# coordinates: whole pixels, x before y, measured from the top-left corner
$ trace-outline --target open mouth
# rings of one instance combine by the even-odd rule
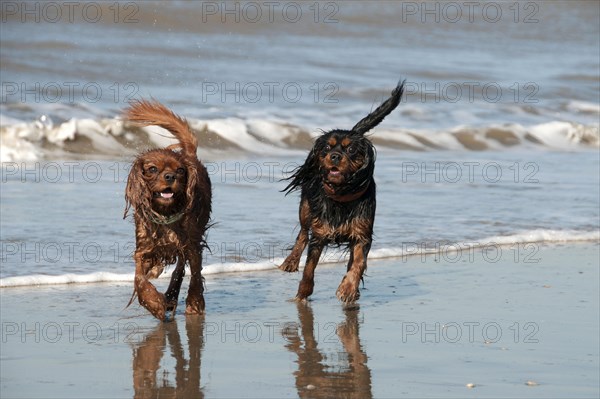
[[[170,188],[166,188],[166,189],[160,192],[156,192],[153,194],[155,198],[159,198],[158,197],[166,199],[170,199],[173,197],[174,193],[172,189]]]
[[[341,173],[337,167],[334,167],[330,169],[328,174],[332,177],[336,177],[341,175]]]

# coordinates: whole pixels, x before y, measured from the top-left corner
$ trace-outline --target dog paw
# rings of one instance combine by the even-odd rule
[[[205,302],[202,294],[193,297],[189,296],[186,300],[186,306],[185,315],[196,315],[203,314],[205,310]]]
[[[172,312],[174,316],[178,303],[177,298],[169,298],[167,295],[166,297],[166,311],[168,312]]]
[[[291,259],[288,257],[278,268],[283,271],[288,272],[297,272],[299,268],[299,259]]]
[[[299,301],[305,300],[307,298],[311,295],[312,295],[314,286],[314,281],[312,280],[306,280],[302,279],[300,283],[296,297],[296,300]]]
[[[351,280],[346,277],[344,277],[336,292],[336,295],[339,300],[344,303],[351,303],[359,299],[360,295],[358,284],[354,284]]]
[[[161,321],[165,319],[166,307],[166,302],[165,297],[162,293],[158,292],[154,286],[151,283],[147,283],[137,290],[139,303],[151,313],[155,317]]]

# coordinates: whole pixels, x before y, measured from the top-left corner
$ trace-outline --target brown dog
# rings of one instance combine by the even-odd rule
[[[175,313],[180,289],[185,272],[185,264],[190,264],[191,280],[186,303],[186,314],[201,314],[205,308],[203,280],[201,275],[203,250],[206,245],[204,237],[211,213],[211,183],[206,169],[196,156],[197,139],[186,121],[157,101],[134,101],[124,113],[124,118],[140,126],[155,125],[168,129],[180,142],[164,149],[154,149],[141,154],[135,159],[128,177],[125,196],[126,201],[125,218],[129,209],[133,209],[136,230],[135,271],[134,293],[129,304],[138,296],[139,302],[157,318],[163,320],[167,311]],[[159,293],[148,280],[160,276],[166,265],[176,263],[166,294]]]
[[[284,271],[293,272],[298,270],[300,258],[308,243],[308,251],[306,264],[296,297],[299,300],[304,300],[313,293],[314,283],[314,272],[323,249],[328,245],[348,245],[350,254],[346,274],[337,290],[337,296],[343,303],[352,302],[359,298],[359,285],[367,266],[367,256],[371,247],[376,204],[376,189],[373,175],[375,164],[375,151],[371,142],[365,134],[380,123],[391,112],[397,107],[403,94],[404,81],[392,91],[391,96],[374,111],[361,120],[350,130],[334,129],[318,137],[304,164],[300,166],[290,178],[291,182],[284,190],[288,193],[297,189],[301,189],[300,210],[300,231],[293,249],[280,267]]]

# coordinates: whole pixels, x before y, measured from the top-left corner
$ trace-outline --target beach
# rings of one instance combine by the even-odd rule
[[[160,323],[136,304],[124,309],[133,285],[107,283],[27,289],[15,288],[2,290],[2,397],[142,397],[354,397],[358,398],[435,397],[593,397],[598,393],[598,244],[536,245],[535,257],[515,261],[515,250],[505,246],[493,263],[480,252],[420,256],[371,261],[358,305],[345,307],[333,295],[345,269],[341,263],[318,266],[315,293],[307,304],[292,301],[300,274],[289,274],[276,270],[207,276],[206,316],[184,316],[182,305],[171,322]]]
[[[389,1],[377,2],[198,2],[173,0],[134,2],[1,2],[0,19],[0,398],[346,398],[481,398],[596,398],[600,396],[599,292],[600,246],[600,29],[598,1],[425,2]],[[155,126],[140,128],[124,121],[122,113],[132,100],[156,99],[187,120],[199,143],[197,155],[206,167],[212,186],[212,213],[202,259],[206,290],[206,315],[188,318],[184,312],[190,272],[184,281],[175,318],[162,324],[136,302],[126,308],[133,291],[135,230],[131,215],[124,219],[126,181],[137,154],[176,143],[171,133]],[[343,248],[327,248],[317,267],[315,292],[307,304],[293,301],[301,274],[278,271],[299,233],[298,209],[300,192],[284,193],[289,177],[305,160],[316,138],[330,129],[349,129],[377,107],[402,80],[405,93],[397,108],[367,134],[376,151],[374,178],[377,194],[373,239],[359,301],[347,307],[334,297],[349,255]],[[164,293],[174,266],[169,265],[154,284]]]

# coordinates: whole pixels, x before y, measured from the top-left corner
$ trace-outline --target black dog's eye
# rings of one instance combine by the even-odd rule
[[[153,174],[158,172],[158,168],[155,166],[151,166],[147,171]]]
[[[185,171],[184,168],[180,168],[182,167],[178,168],[177,167],[176,173],[179,174],[184,174]]]
[[[331,150],[331,146],[328,144],[324,146],[323,151],[325,152],[329,152]]]
[[[349,145],[351,146],[348,146],[346,150],[348,154],[352,155],[352,154],[356,153],[356,147],[353,145]]]

